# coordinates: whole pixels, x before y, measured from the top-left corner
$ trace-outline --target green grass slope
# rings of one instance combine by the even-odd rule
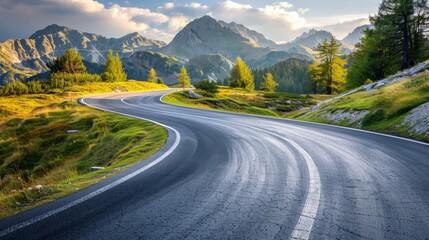
[[[306,108],[317,103],[316,99],[310,96],[286,93],[270,93],[262,91],[249,91],[239,88],[219,87],[219,92],[215,94],[199,90],[194,91],[203,97],[198,99],[193,99],[185,97],[183,92],[177,92],[164,96],[163,100],[166,102],[177,105],[190,107],[223,111],[261,115],[268,116],[281,117],[292,111],[300,109]]]
[[[413,130],[416,124],[405,122],[406,117],[410,115],[412,110],[428,102],[429,102],[429,73],[425,72],[408,78],[407,80],[399,82],[369,91],[361,90],[345,97],[339,98],[316,109],[308,112],[295,115],[294,118],[300,120],[331,124],[365,129],[373,131],[417,139],[418,140],[429,142],[429,135],[428,130],[417,133]],[[429,113],[425,113],[427,117]]]
[[[100,111],[87,107],[79,105],[77,99],[86,94],[113,92],[119,89],[123,91],[137,91],[161,89],[166,89],[165,85],[140,82],[129,81],[118,83],[93,83],[82,86],[75,86],[68,91],[55,94],[42,94],[0,97],[0,219],[53,200],[98,182],[147,158],[161,149],[167,138],[167,133],[165,129],[152,123]],[[105,167],[97,171],[90,171],[93,166]],[[69,130],[78,130],[70,134]]]

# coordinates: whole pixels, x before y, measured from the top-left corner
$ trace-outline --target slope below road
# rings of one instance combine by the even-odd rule
[[[120,94],[84,99],[87,104],[107,110],[152,120],[168,126],[170,137],[164,149],[151,159],[115,177],[76,194],[47,205],[10,218],[0,222],[0,229],[10,229],[20,223],[61,207],[83,197],[156,161],[173,147],[179,134],[180,140],[172,153],[140,173],[78,204],[4,235],[5,239],[119,239],[202,239],[286,239],[290,238],[307,239],[425,239],[429,234],[429,159],[429,145],[397,138],[342,128],[285,120],[184,108],[165,104],[159,98],[168,91],[160,91],[137,94]]]

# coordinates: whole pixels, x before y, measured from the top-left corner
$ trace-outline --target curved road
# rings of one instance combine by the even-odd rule
[[[397,138],[343,128],[277,119],[191,109],[168,105],[161,102],[160,97],[168,91],[158,91],[135,94],[119,94],[83,99],[87,104],[106,110],[155,121],[168,126],[169,138],[163,149],[153,157],[118,175],[84,190],[46,205],[0,221],[1,239],[277,239],[429,239],[429,145]]]

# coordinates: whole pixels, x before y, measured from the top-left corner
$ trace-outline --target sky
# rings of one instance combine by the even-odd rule
[[[368,16],[376,13],[381,0],[294,0],[282,1],[260,0],[231,0],[221,1],[215,0],[203,1],[193,0],[189,1],[183,0],[0,0],[0,41],[18,38],[27,38],[37,30],[42,29],[50,24],[56,24],[109,37],[120,37],[132,32],[138,32],[147,37],[168,42],[188,23],[196,18],[208,15],[216,19],[228,22],[234,22],[242,24],[265,35],[268,39],[278,42],[289,42],[311,28],[327,30],[333,33],[340,40],[355,28],[368,23]]]

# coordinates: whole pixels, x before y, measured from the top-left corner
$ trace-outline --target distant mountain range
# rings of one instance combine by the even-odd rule
[[[370,25],[364,25],[359,27],[358,27],[355,29],[345,37],[342,41],[342,42],[353,46],[361,41],[362,36],[363,38],[363,33],[366,29],[370,29],[373,27]]]
[[[319,30],[311,30],[289,43],[283,44],[278,44],[268,39],[262,34],[234,22],[230,23],[216,20],[207,15],[191,22],[180,31],[169,44],[156,40],[146,38],[137,33],[132,33],[120,38],[107,38],[96,34],[83,32],[54,24],[36,32],[27,39],[8,40],[0,44],[0,84],[23,77],[28,77],[43,72],[47,70],[46,63],[61,55],[69,48],[74,48],[80,52],[87,65],[93,64],[98,69],[102,69],[107,51],[112,50],[119,53],[124,63],[124,67],[128,74],[129,78],[140,79],[146,79],[147,71],[152,67],[169,83],[175,81],[179,69],[183,64],[188,68],[194,81],[209,79],[222,82],[228,74],[237,56],[241,56],[253,69],[270,67],[281,61],[293,58],[306,61],[313,61],[313,48],[324,39],[333,37],[330,32]],[[351,33],[343,40],[345,53],[351,52],[355,43],[360,39],[366,26],[362,26]]]

